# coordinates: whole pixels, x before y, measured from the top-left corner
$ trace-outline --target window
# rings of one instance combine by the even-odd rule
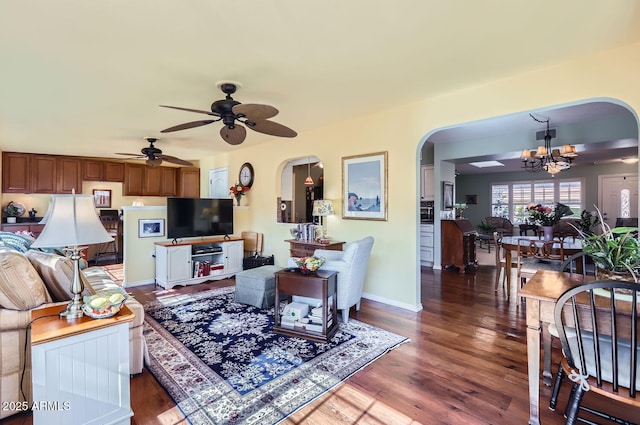
[[[574,212],[574,216],[579,216],[583,208],[582,180],[555,180],[543,180],[492,184],[492,215],[510,219],[514,224],[527,223],[529,215],[526,211],[526,206],[532,203],[552,206],[559,202],[569,206]]]

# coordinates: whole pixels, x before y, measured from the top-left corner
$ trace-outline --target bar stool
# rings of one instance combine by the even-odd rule
[[[119,227],[120,221],[118,216],[101,216],[100,220],[105,228],[109,235],[113,237],[113,241],[102,243],[98,245],[98,250],[95,257],[95,264],[98,265],[101,258],[105,257],[109,258],[114,257],[117,264],[119,261],[118,245],[119,231]]]

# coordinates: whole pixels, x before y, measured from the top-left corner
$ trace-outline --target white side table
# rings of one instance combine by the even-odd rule
[[[95,320],[85,316],[79,319],[67,320],[56,316],[50,317],[45,316],[59,313],[66,306],[54,306],[32,311],[32,319],[41,318],[33,322],[31,337],[33,399],[33,425],[50,425],[91,424],[95,425],[114,424],[121,425],[130,424],[130,418],[133,414],[130,405],[129,366],[129,323],[135,316],[125,305],[117,315],[110,318]]]

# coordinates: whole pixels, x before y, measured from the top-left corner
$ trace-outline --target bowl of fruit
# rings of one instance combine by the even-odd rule
[[[119,312],[127,297],[126,294],[115,292],[104,292],[93,295],[87,299],[83,305],[83,310],[86,315],[92,318],[97,319],[112,317]]]

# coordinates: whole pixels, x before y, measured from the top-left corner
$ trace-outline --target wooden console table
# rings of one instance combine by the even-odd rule
[[[290,243],[290,257],[304,257],[313,256],[315,250],[320,249],[342,251],[345,242],[335,241],[329,241],[326,243],[322,243],[315,241],[306,241],[291,239],[285,241]]]
[[[337,288],[337,272],[320,270],[306,276],[298,271],[283,270],[275,273],[275,299],[280,300],[280,294],[286,294],[290,300],[293,295],[320,299],[322,304],[322,320],[323,324],[321,332],[308,331],[281,327],[280,310],[276,304],[275,313],[274,332],[305,338],[316,341],[326,342],[332,338],[338,328],[336,286]],[[327,327],[328,319],[331,319],[331,324]],[[329,308],[329,298],[333,299]]]

